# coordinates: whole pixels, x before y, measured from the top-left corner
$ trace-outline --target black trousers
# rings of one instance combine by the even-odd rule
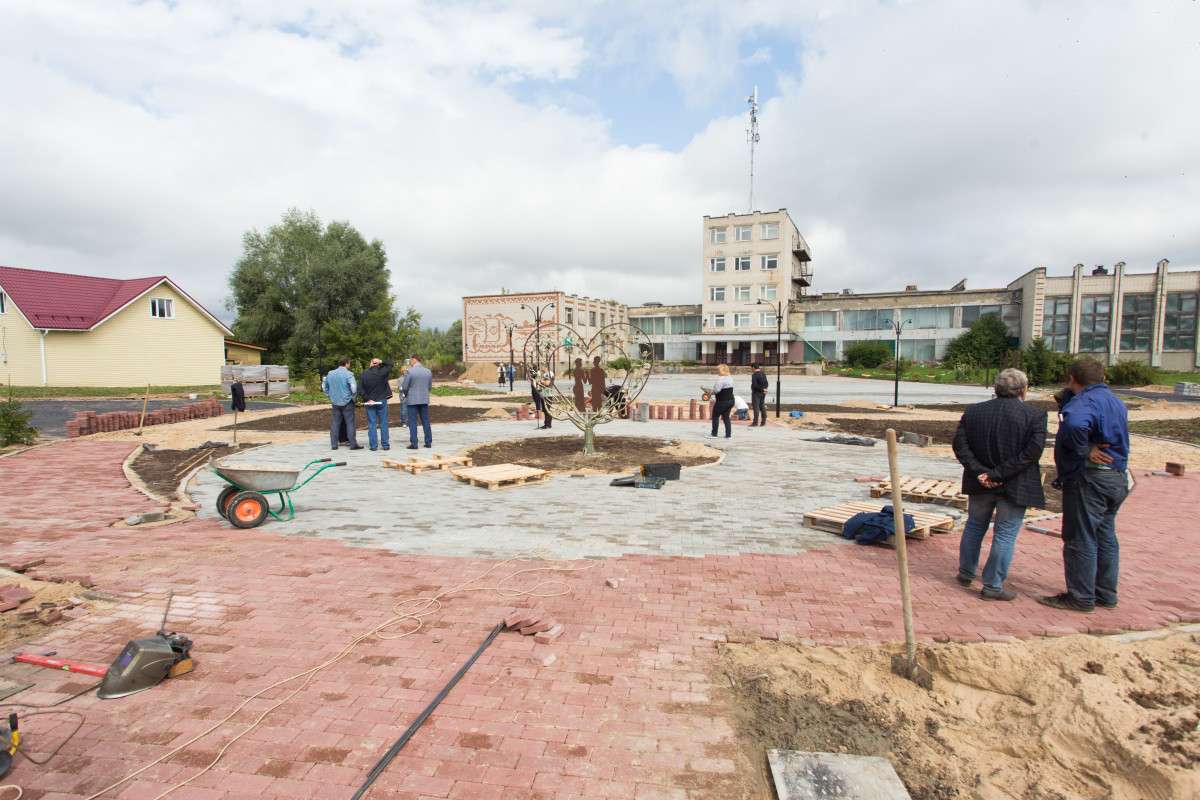
[[[726,439],[731,437],[731,424],[730,415],[735,403],[731,400],[729,401],[717,401],[714,406],[712,417],[712,428],[711,432],[714,437],[718,434],[718,424],[722,419],[724,422]]]
[[[767,416],[765,408],[766,393],[752,392],[752,398],[753,420],[751,425],[765,425]]]

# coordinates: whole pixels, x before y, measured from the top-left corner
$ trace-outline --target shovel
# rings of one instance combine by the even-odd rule
[[[886,432],[894,518],[895,536],[901,590],[902,608],[906,646],[906,655],[897,654],[892,657],[892,671],[896,674],[907,678],[925,689],[932,690],[933,674],[917,663],[907,559],[906,540],[900,484],[896,430],[889,428]]]
[[[139,424],[139,427],[135,435],[141,438],[144,424],[146,409],[148,402],[148,396],[151,384],[148,382],[144,400],[143,407]]]

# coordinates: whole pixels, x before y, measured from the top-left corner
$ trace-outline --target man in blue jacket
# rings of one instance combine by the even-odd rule
[[[432,375],[429,369],[422,365],[421,356],[414,354],[410,360],[410,367],[404,374],[401,384],[401,391],[406,397],[410,442],[408,449],[417,449],[418,436],[417,429],[418,419],[422,424],[424,436],[424,447],[428,448],[432,447],[432,436],[428,408],[432,383]]]
[[[1115,517],[1129,490],[1128,464],[1129,440],[1126,406],[1107,388],[1103,365],[1093,359],[1080,359],[1070,366],[1054,451],[1058,475],[1055,484],[1063,493],[1063,555],[1067,592],[1040,598],[1038,603],[1059,609],[1091,613],[1096,605],[1106,608],[1116,608],[1119,559],[1119,546],[1115,531]]]
[[[322,390],[330,399],[333,409],[330,437],[332,450],[338,450],[339,433],[344,422],[345,434],[352,450],[363,449],[356,442],[356,425],[354,403],[357,389],[354,375],[348,369],[349,358],[340,356],[337,369],[330,371],[322,381]]]

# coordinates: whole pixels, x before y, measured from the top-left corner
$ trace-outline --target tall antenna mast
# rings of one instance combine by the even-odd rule
[[[757,211],[754,195],[754,153],[755,145],[759,140],[757,113],[758,109],[757,100],[757,86],[755,86],[753,94],[746,97],[749,107],[749,126],[747,130],[747,140],[750,146],[750,176],[749,209],[751,213]]]

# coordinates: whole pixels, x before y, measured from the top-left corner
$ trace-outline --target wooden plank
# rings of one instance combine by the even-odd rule
[[[435,471],[445,471],[453,467],[471,467],[473,462],[471,458],[463,456],[447,456],[435,453],[432,458],[425,458],[417,456],[408,456],[408,464],[385,458],[382,463],[385,468],[392,468],[402,471],[409,471],[412,475],[424,474]]]
[[[965,509],[968,504],[968,498],[961,490],[961,482],[942,479],[932,479],[901,477],[900,482],[901,495],[904,500],[914,503],[934,502],[952,503],[959,508]],[[874,498],[889,497],[891,493],[891,480],[884,480],[870,487],[870,496]]]

